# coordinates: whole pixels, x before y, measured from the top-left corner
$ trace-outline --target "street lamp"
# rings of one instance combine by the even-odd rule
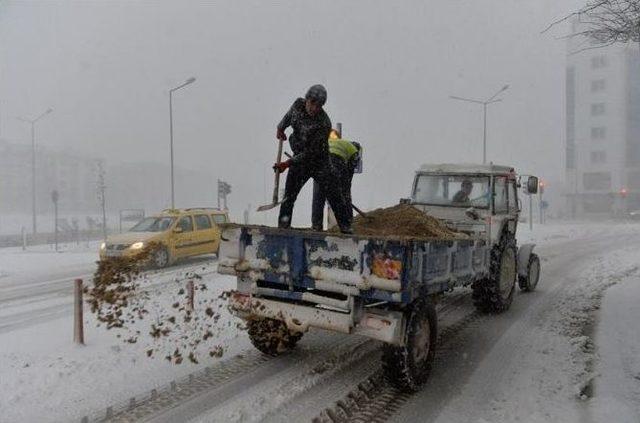
[[[36,203],[36,177],[35,164],[36,160],[35,137],[35,123],[53,111],[52,107],[48,109],[36,118],[34,119],[28,119],[20,117],[17,117],[17,119],[31,124],[32,153],[32,229],[34,236],[37,232]]]
[[[483,164],[487,163],[486,162],[486,146],[487,124],[487,106],[490,104],[503,101],[500,99],[495,99],[497,96],[505,91],[509,88],[509,84],[505,85],[497,92],[492,96],[486,100],[482,100],[472,99],[454,96],[450,96],[451,99],[474,103],[483,105],[484,120],[483,141]]]
[[[178,90],[196,81],[196,77],[191,77],[185,81],[185,82],[178,86],[169,90],[169,98],[170,120],[170,157],[171,179],[171,208],[174,209],[175,207],[174,184],[174,165],[173,142],[173,125],[172,102],[172,96],[173,92]]]

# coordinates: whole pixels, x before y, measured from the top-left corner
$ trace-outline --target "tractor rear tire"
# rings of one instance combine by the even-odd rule
[[[434,305],[428,300],[419,299],[410,307],[406,324],[404,346],[400,346],[389,344],[384,344],[382,358],[384,375],[395,387],[404,392],[417,392],[428,378],[435,358],[435,351],[437,339],[437,317]]]
[[[266,318],[261,318],[248,321],[248,333],[251,343],[260,351],[265,354],[272,356],[277,356],[294,348],[296,344],[302,337],[304,333],[290,331],[284,322],[278,320]]]
[[[491,253],[490,277],[484,280],[477,281],[472,285],[473,293],[473,301],[476,308],[480,311],[486,313],[501,313],[508,310],[513,300],[517,275],[517,252],[515,239],[508,237],[499,245],[494,248]]]

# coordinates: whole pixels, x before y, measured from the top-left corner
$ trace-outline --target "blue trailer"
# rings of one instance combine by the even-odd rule
[[[237,276],[237,289],[230,294],[229,310],[247,321],[249,335],[254,346],[266,354],[275,355],[294,347],[303,334],[312,327],[349,334],[357,334],[383,341],[383,366],[388,376],[400,388],[408,391],[417,390],[426,379],[434,357],[437,334],[437,319],[434,305],[439,296],[454,288],[469,285],[473,287],[474,304],[483,311],[502,312],[509,308],[517,280],[524,291],[535,288],[539,273],[539,261],[528,244],[517,249],[515,243],[515,226],[509,226],[509,219],[500,219],[502,235],[491,234],[491,228],[499,219],[479,219],[474,211],[468,221],[459,221],[463,234],[449,238],[375,237],[247,225],[230,225],[223,230],[218,272]]]

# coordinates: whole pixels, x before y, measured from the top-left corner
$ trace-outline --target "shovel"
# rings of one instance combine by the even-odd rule
[[[364,218],[371,221],[372,217],[368,215],[357,207],[352,203],[351,205],[354,210],[360,215]]]
[[[256,209],[259,212],[270,210],[276,207],[281,203],[278,199],[279,193],[280,172],[277,168],[275,172],[274,184],[274,188],[272,200],[272,203],[260,206]],[[279,139],[279,145],[278,150],[277,159],[276,163],[280,163],[282,158],[283,146],[284,141]]]
[[[367,215],[367,214],[357,207],[352,203],[351,204],[352,208],[360,215],[364,218],[371,221],[372,217]],[[292,156],[286,152],[284,154],[289,158],[290,158],[291,160]]]

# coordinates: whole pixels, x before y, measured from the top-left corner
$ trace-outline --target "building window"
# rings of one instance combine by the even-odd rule
[[[594,140],[602,140],[606,138],[606,128],[604,127],[592,127],[591,130],[591,139]]]
[[[583,183],[585,190],[609,190],[611,187],[611,176],[609,172],[592,172],[588,173],[583,173]]]
[[[627,185],[629,189],[635,190],[639,190],[640,188],[640,171],[632,171],[634,172],[629,172],[627,176]]]
[[[598,55],[591,58],[591,68],[593,69],[597,69],[606,67],[607,63],[606,56],[602,55]]]
[[[596,92],[603,91],[605,88],[605,80],[603,79],[597,79],[599,80],[595,80],[591,81],[591,92]]]
[[[591,105],[591,115],[593,116],[597,116],[604,115],[605,111],[605,104],[603,103],[594,103],[592,104]]]
[[[604,151],[592,151],[591,154],[591,163],[594,164],[602,164],[606,162],[606,152]]]

